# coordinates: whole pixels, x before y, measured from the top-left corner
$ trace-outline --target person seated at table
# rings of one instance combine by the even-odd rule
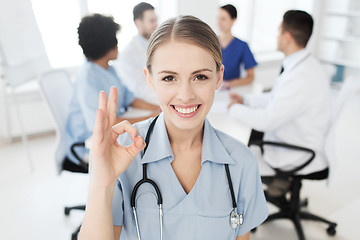
[[[152,114],[144,117],[132,118],[126,118],[129,122],[134,123],[157,115],[160,111],[159,106],[148,103],[140,99],[135,98],[134,94],[125,87],[117,75],[113,67],[109,65],[109,61],[116,59],[118,55],[117,41],[116,34],[120,27],[117,23],[114,22],[112,17],[105,16],[98,14],[94,14],[82,18],[78,28],[79,43],[87,60],[81,68],[76,77],[74,85],[74,92],[71,100],[70,109],[67,122],[67,128],[68,158],[76,163],[77,161],[70,152],[70,146],[75,142],[82,142],[91,136],[95,124],[95,120],[98,104],[98,97],[99,91],[105,91],[108,93],[111,86],[115,86],[118,92],[116,118],[116,122],[120,122],[126,119],[121,116],[130,107],[152,110]],[[78,150],[80,155],[84,155],[84,151]]]
[[[231,100],[229,111],[230,115],[258,131],[265,132],[263,137],[264,141],[280,142],[312,149],[316,154],[315,159],[307,166],[298,172],[298,174],[307,174],[325,170],[328,166],[323,154],[323,145],[330,122],[330,92],[329,81],[321,65],[306,48],[307,43],[311,36],[313,28],[313,19],[307,12],[296,10],[290,10],[285,13],[279,27],[278,44],[278,50],[282,51],[286,56],[283,62],[283,71],[277,79],[271,92],[258,95],[241,96],[236,94],[230,94]],[[275,174],[273,167],[284,171],[292,169],[303,164],[308,158],[308,153],[276,147],[264,146],[264,154],[259,159],[260,172],[262,176],[271,176]]]
[[[153,6],[148,3],[142,2],[133,7],[133,19],[137,29],[138,34],[132,38],[132,40],[128,43],[120,54],[118,60],[114,61],[114,66],[122,80],[129,90],[133,92],[135,96],[146,101],[156,104],[157,100],[155,94],[148,85],[144,76],[144,71],[146,59],[146,52],[149,39],[151,35],[157,27],[157,17]]]
[[[237,10],[232,4],[228,4],[221,7],[218,12],[218,26],[220,31],[219,40],[220,41],[223,58],[223,63],[225,67],[223,89],[227,89],[252,83],[254,79],[254,68],[257,64],[251,51],[247,43],[237,38],[232,35],[231,29],[237,18]],[[246,77],[241,77],[241,69],[243,66],[246,71]]]
[[[132,125],[127,122],[123,122],[114,126],[115,99],[114,88],[110,91],[108,104],[106,94],[102,92],[99,98],[99,105],[91,152],[91,181],[86,212],[78,240],[103,239],[153,239],[192,240],[206,239],[249,240],[250,230],[263,222],[268,214],[267,208],[255,157],[246,146],[233,138],[213,128],[206,117],[212,105],[216,90],[221,86],[223,70],[220,45],[214,32],[207,24],[192,16],[181,16],[164,22],[153,34],[149,42],[146,69],[145,73],[147,81],[157,94],[162,112],[158,117]]]

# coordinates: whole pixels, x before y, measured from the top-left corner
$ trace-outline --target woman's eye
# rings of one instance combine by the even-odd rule
[[[204,80],[208,79],[208,77],[204,75],[197,75],[195,78],[195,80]]]
[[[161,80],[168,82],[174,81],[175,80],[174,76],[167,76],[165,77]]]

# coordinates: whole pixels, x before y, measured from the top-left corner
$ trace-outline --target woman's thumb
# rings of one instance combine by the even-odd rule
[[[127,151],[130,155],[133,160],[136,156],[145,146],[146,145],[143,138],[139,136],[137,136],[136,138],[135,136],[134,142],[131,146],[127,147]]]
[[[135,142],[134,140],[135,146],[139,152],[144,148],[146,144],[143,138],[139,136],[135,137]]]

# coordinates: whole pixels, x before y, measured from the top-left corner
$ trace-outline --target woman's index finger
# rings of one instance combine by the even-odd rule
[[[99,99],[98,108],[102,110],[106,115],[107,113],[107,100],[106,93],[104,91],[100,91],[99,94]]]
[[[116,120],[117,110],[117,88],[115,87],[111,87],[109,95],[108,106],[107,105],[109,115],[109,119],[110,123],[111,126],[115,124]]]
[[[126,132],[130,135],[131,139],[134,141],[136,136],[138,135],[138,131],[136,127],[133,126],[126,120],[119,123],[112,127],[113,132],[114,132],[118,135],[120,135]]]

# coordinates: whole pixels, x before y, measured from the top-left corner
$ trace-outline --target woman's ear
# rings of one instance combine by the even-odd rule
[[[224,69],[225,69],[224,65],[221,65],[220,70],[218,73],[218,77],[216,85],[216,90],[218,90],[222,84],[223,80]]]
[[[149,87],[154,91],[154,89],[153,82],[151,78],[151,74],[146,66],[144,69],[144,72],[145,78]]]

